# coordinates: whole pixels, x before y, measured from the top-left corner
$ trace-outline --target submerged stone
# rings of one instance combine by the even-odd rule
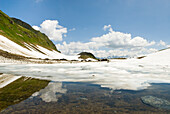
[[[84,98],[81,97],[76,99],[79,100],[83,100],[87,101],[89,99],[82,97]]]
[[[146,104],[154,107],[157,108],[167,109],[170,110],[170,102],[164,99],[159,98],[152,96],[148,96],[150,95],[141,97],[142,102]]]

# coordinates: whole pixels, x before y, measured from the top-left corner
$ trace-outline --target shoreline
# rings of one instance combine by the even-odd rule
[[[94,63],[99,62],[108,62],[106,61],[96,61],[98,60],[94,61],[82,61],[68,60],[59,60],[47,59],[49,60],[43,59],[35,59],[37,58],[29,59],[19,60],[4,58],[5,57],[0,57],[0,64],[53,64],[68,63],[72,64],[77,63],[91,63],[96,62]]]

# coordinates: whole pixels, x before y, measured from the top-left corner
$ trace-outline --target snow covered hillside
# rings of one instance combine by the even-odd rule
[[[144,62],[148,64],[163,65],[170,65],[170,48],[160,51],[156,52],[157,53],[150,54],[146,57],[142,59],[141,58],[141,62]]]
[[[12,41],[5,37],[1,35],[0,36],[0,48],[1,50],[9,52],[15,54],[21,55],[27,57],[37,58],[46,59],[44,58],[53,59],[60,59],[75,60],[79,60],[78,57],[80,56],[68,56],[60,53],[54,50],[51,51],[47,49],[37,45],[29,44],[25,43],[25,46],[28,48],[25,48]]]

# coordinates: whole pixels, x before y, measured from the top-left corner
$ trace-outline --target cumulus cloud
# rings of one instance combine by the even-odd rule
[[[38,31],[40,31],[40,27],[36,26],[33,26],[31,27]]]
[[[83,51],[95,50],[99,48],[95,46],[97,46],[95,42],[89,42],[85,43],[77,42],[71,42],[68,44],[65,42],[61,43],[63,44],[57,44],[56,46],[59,50],[65,54],[70,55],[75,55]]]
[[[132,38],[131,35],[132,34],[128,34],[120,32],[110,31],[110,32],[99,37],[95,37],[91,39],[92,42],[96,42],[96,44],[107,47],[114,48],[127,48],[142,47],[150,46],[155,44],[155,42],[154,41],[150,42],[145,39],[141,37],[136,37]]]
[[[103,29],[105,32],[108,28],[110,30],[108,31],[113,31],[113,30],[110,24],[108,25],[104,25]]]
[[[161,41],[157,44],[160,46],[166,46],[166,43],[164,41],[160,40]]]
[[[64,27],[58,24],[60,23],[56,20],[46,20],[39,26],[41,27],[35,26],[31,26],[36,30],[38,30],[46,34],[49,38],[50,39],[56,41],[62,41],[63,40],[63,36],[67,33],[67,28]]]
[[[137,50],[129,49],[131,50],[126,49],[122,50],[118,49],[112,50],[107,50],[109,51],[104,50],[94,51],[94,54],[98,56],[96,57],[102,57],[100,58],[105,57],[129,57],[142,56],[147,54],[152,53],[157,51],[157,49],[152,48],[148,49],[146,48],[143,48],[139,49],[135,49]]]
[[[161,40],[155,44],[157,44],[157,47],[161,47],[158,49],[161,49],[170,48],[170,45],[167,43]]]
[[[92,52],[95,56],[99,57],[118,56],[130,57],[144,54],[149,53],[156,51],[156,49],[149,49],[145,48],[156,44],[156,42],[152,41],[150,42],[143,38],[138,36],[133,38],[132,38],[131,34],[124,33],[120,32],[113,31],[113,30],[111,27],[111,25],[105,25],[103,29],[105,30],[109,29],[109,31],[108,33],[98,37],[92,37],[90,41],[85,43],[79,42],[71,42],[67,44],[66,42],[63,42],[63,44],[57,44],[56,46],[59,50],[65,54],[71,55],[75,55],[83,51]],[[162,44],[164,43],[162,42],[161,42]]]
[[[140,56],[151,53],[156,52],[157,50],[153,48],[148,49],[144,47],[135,48],[127,49],[99,49],[95,47],[96,43],[94,42],[80,43],[82,42],[71,42],[67,44],[66,42],[63,42],[63,44],[57,44],[56,47],[63,53],[67,55],[76,55],[81,52],[89,52],[93,53],[96,57],[102,58],[109,57],[129,57]]]

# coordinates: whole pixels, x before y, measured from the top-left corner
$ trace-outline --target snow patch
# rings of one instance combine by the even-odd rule
[[[33,44],[29,44],[25,43],[23,44],[28,48],[25,48],[12,41],[5,37],[1,35],[0,36],[0,48],[1,50],[9,52],[15,54],[21,55],[27,57],[37,58],[46,59],[46,58],[51,59],[60,59],[75,60],[81,60],[77,58],[80,56],[68,56],[60,53],[54,50],[52,50],[52,51],[37,45],[35,47]]]

